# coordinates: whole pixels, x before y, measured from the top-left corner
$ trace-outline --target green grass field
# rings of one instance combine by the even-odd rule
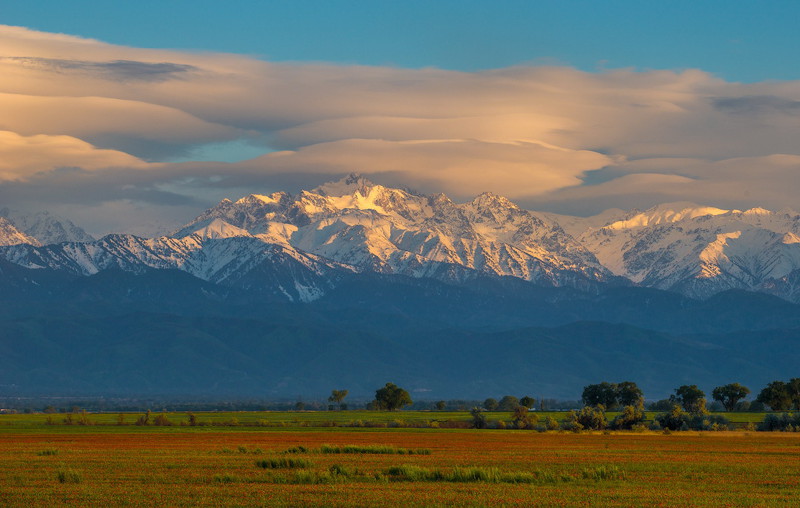
[[[193,412],[200,428],[211,426],[242,427],[308,427],[387,426],[404,427],[461,424],[471,422],[469,411],[397,411],[393,412],[353,410],[349,411],[296,411],[290,412],[270,411],[214,412]],[[56,425],[63,425],[68,414],[63,413],[37,414],[0,414],[0,427],[12,427],[16,429],[33,429],[48,426],[48,421]],[[133,426],[143,412],[120,413],[109,412],[105,413],[87,413],[86,417],[91,425],[110,426],[119,424],[121,414],[123,426]],[[713,413],[724,416],[735,426],[761,422],[766,413],[754,412]],[[151,418],[163,413],[174,426],[189,425],[188,412],[162,412],[153,411]],[[511,422],[511,412],[484,412],[490,421],[501,420]],[[531,412],[543,420],[549,416],[561,421],[567,412],[538,412]],[[71,413],[72,426],[79,427],[79,414]],[[657,412],[646,412],[646,422],[652,421]],[[612,420],[618,413],[607,412],[608,421]]]

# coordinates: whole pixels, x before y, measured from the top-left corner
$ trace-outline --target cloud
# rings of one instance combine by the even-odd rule
[[[61,168],[80,168],[84,170],[99,170],[104,168],[119,167],[134,169],[141,169],[147,167],[144,162],[126,153],[113,150],[98,149],[88,143],[76,138],[64,135],[58,136],[39,135],[29,136],[22,136],[10,131],[0,131],[0,178],[8,180],[25,180],[37,174],[52,172]]]
[[[746,202],[774,208],[795,205],[800,186],[796,156],[800,155],[800,82],[729,83],[700,70],[670,71],[607,70],[593,73],[555,66],[515,67],[477,72],[320,64],[279,64],[236,55],[119,47],[94,40],[15,27],[0,27],[0,132],[0,199],[69,203],[84,202],[131,211],[144,202],[179,221],[188,208],[240,193],[298,188],[357,170],[384,183],[409,186],[427,192],[443,191],[462,199],[489,189],[527,205],[587,214],[609,206],[647,206],[663,200],[690,199],[719,206]],[[244,162],[169,162],[226,142],[263,146],[264,155]]]

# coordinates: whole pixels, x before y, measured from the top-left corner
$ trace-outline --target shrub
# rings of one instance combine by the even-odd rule
[[[57,449],[46,449],[40,451],[35,454],[38,456],[55,456],[59,454],[59,450]]]
[[[758,431],[777,431],[792,432],[800,429],[800,413],[783,413],[781,414],[767,414],[762,422],[758,426]]]
[[[161,413],[157,415],[156,416],[153,421],[153,425],[158,426],[172,426],[173,422],[169,420],[166,413]]]
[[[645,415],[643,405],[639,404],[635,406],[629,405],[624,407],[622,412],[614,418],[610,425],[611,429],[624,430],[630,430],[644,421]]]
[[[140,416],[135,423],[135,425],[140,426],[148,425],[150,421],[151,413],[149,409],[145,414]]]
[[[577,432],[584,430],[600,430],[605,429],[608,424],[605,414],[604,408],[601,404],[597,406],[586,406],[578,411],[571,411],[567,414],[562,426],[566,430],[571,430]]]
[[[683,430],[684,425],[688,431],[688,424],[689,414],[682,409],[679,405],[675,404],[669,412],[659,414],[655,416],[654,421],[658,423],[661,428],[673,431],[676,430]]]
[[[472,424],[472,428],[481,429],[487,428],[487,420],[481,409],[477,407],[473,407],[471,410]]]
[[[723,416],[719,415],[696,415],[689,420],[688,425],[690,429],[694,430],[719,431],[728,429],[729,420]]]
[[[522,405],[520,405],[515,408],[512,416],[512,420],[517,429],[534,429],[538,421],[538,415],[530,414],[528,408]]]
[[[690,430],[727,430],[730,423],[728,419],[720,415],[696,414],[693,415],[684,411],[680,406],[675,405],[670,412],[656,415],[655,420],[661,427],[672,431],[679,430],[683,431]]]

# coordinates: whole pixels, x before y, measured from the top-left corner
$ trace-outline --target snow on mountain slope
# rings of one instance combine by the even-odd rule
[[[578,238],[612,272],[645,286],[675,290],[691,296],[704,297],[728,289],[756,289],[767,279],[779,279],[797,268],[800,257],[800,246],[795,240],[800,223],[800,216],[790,211],[775,213],[762,209],[728,211],[686,203],[663,204],[643,212],[633,211],[625,217],[601,227],[588,229]]]
[[[0,217],[0,257],[29,268],[49,268],[84,276],[114,267],[133,272],[147,268],[182,270],[207,281],[235,287],[261,288],[298,302],[318,298],[342,279],[360,271],[403,275],[458,283],[480,275],[515,277],[547,286],[595,287],[605,283],[631,283],[705,297],[730,288],[759,290],[797,300],[800,294],[800,214],[791,210],[728,210],[689,203],[667,203],[642,211],[608,210],[594,217],[580,218],[525,210],[503,197],[486,192],[465,203],[455,203],[443,194],[429,195],[377,185],[360,176],[354,175],[294,195],[284,192],[253,194],[234,201],[225,199],[170,236],[148,239],[127,235],[109,235],[94,242],[67,242],[43,247]]]
[[[569,272],[567,279],[582,277],[592,280],[603,280],[610,275],[591,254],[555,223],[524,210],[502,197],[486,193],[465,204],[456,204],[443,195],[427,196],[377,185],[358,175],[351,175],[341,180],[325,184],[311,191],[302,191],[296,196],[280,193],[273,194],[266,201],[262,196],[252,195],[234,202],[226,200],[208,211],[177,232],[175,237],[189,234],[216,219],[221,219],[258,237],[283,244],[367,271],[401,274],[418,277],[434,272],[443,273],[438,267],[425,265],[453,264],[488,274],[513,276],[550,285],[562,285],[562,273]]]
[[[93,237],[70,221],[47,212],[41,212],[31,215],[27,215],[13,212],[4,207],[0,212],[0,217],[4,217],[13,223],[16,227],[27,235],[34,238],[42,245],[66,242],[83,242],[94,241]]]
[[[0,217],[0,246],[21,244],[40,245],[40,243],[35,239],[21,231],[13,224],[8,220],[1,216]]]
[[[138,272],[146,268],[183,270],[201,279],[225,285],[234,286],[250,277],[247,285],[252,286],[267,278],[270,283],[264,289],[278,291],[289,299],[303,301],[321,296],[338,270],[347,272],[348,268],[313,255],[300,252],[290,247],[266,243],[251,236],[235,236],[214,238],[207,235],[194,234],[180,239],[167,237],[148,239],[127,235],[109,235],[95,242],[81,243],[71,242],[46,246],[18,245],[0,248],[0,255],[9,261],[27,268],[49,268],[78,275],[89,275],[112,268]]]

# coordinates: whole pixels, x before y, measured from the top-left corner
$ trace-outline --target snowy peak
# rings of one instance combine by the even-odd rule
[[[632,284],[675,291],[694,297],[705,297],[729,289],[787,291],[787,297],[800,299],[800,293],[780,282],[800,270],[800,215],[788,209],[777,213],[764,209],[728,210],[685,202],[661,204],[644,211],[612,209],[593,217],[581,218],[524,210],[506,198],[487,191],[464,203],[454,203],[445,194],[425,195],[374,183],[353,173],[342,179],[294,194],[279,192],[248,195],[234,201],[226,198],[171,235],[151,240],[115,234],[94,242],[80,243],[74,241],[41,248],[33,234],[3,218],[0,226],[0,253],[6,260],[31,268],[52,268],[84,275],[115,267],[125,270],[180,269],[213,283],[253,285],[255,276],[281,280],[278,292],[296,300],[321,296],[344,272],[393,274],[456,283],[481,275],[518,278],[541,285],[597,288],[599,284]],[[25,225],[36,231],[34,224],[53,226],[56,221],[45,214]]]
[[[5,217],[17,228],[28,236],[34,238],[38,243],[43,245],[67,242],[87,242],[94,241],[93,237],[67,219],[62,218],[45,211],[30,215],[17,213],[5,208],[0,211],[0,217]]]
[[[506,198],[489,192],[484,192],[474,198],[471,203],[475,208],[482,209],[519,210],[518,206]]]
[[[351,196],[359,192],[363,196],[367,195],[369,190],[376,185],[358,173],[352,173],[347,176],[337,181],[329,182],[315,188],[310,192],[328,197],[334,197]]]
[[[26,244],[38,246],[40,243],[37,239],[33,238],[21,231],[5,218],[0,215],[0,246],[6,246],[22,244]]]
[[[679,202],[662,204],[651,208],[643,212],[634,211],[627,217],[604,226],[609,229],[627,229],[653,226],[666,223],[673,223],[688,219],[693,219],[698,217],[720,215],[731,212],[729,210],[725,210],[713,207],[702,206],[687,202]]]
[[[192,233],[194,235],[198,236],[201,240],[227,238],[245,236],[247,237],[252,236],[248,231],[230,224],[221,219],[217,218]]]

